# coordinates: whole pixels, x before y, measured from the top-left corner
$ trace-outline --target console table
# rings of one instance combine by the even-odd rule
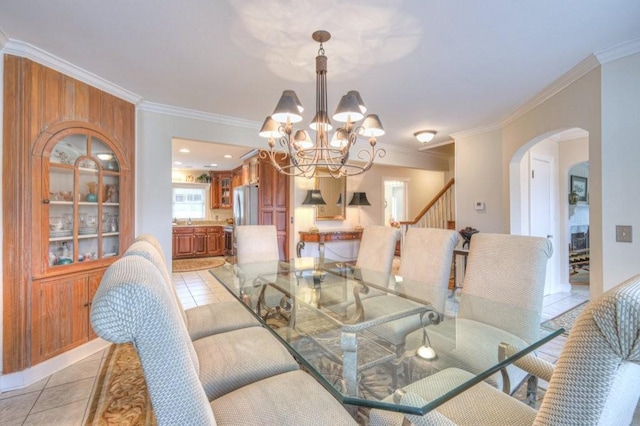
[[[301,258],[301,252],[307,242],[319,243],[319,256],[321,263],[324,259],[324,244],[332,242],[355,240],[357,241],[361,240],[362,231],[321,231],[317,232],[299,231],[300,239],[297,245],[297,256]]]

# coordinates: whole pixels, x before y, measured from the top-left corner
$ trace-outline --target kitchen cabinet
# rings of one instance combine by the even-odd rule
[[[228,209],[232,208],[232,172],[211,172],[211,209]]]
[[[3,287],[4,312],[3,329],[3,374],[21,371],[87,342],[95,336],[89,324],[89,308],[94,293],[106,268],[115,261],[133,240],[134,173],[135,157],[135,105],[25,58],[4,54],[3,122],[9,124],[4,126],[3,165],[3,244],[4,248]]]
[[[194,245],[193,228],[188,227],[186,228],[174,227],[173,232],[173,244],[172,248],[173,258],[180,258],[191,257],[194,252]]]
[[[219,226],[207,228],[206,253],[209,256],[216,256],[224,254],[224,236],[223,227]]]
[[[260,166],[262,161],[264,161],[259,158],[259,154],[255,156],[246,160],[245,160],[242,166],[242,185],[258,184],[260,180]]]
[[[222,226],[188,226],[184,227],[178,226],[174,226],[173,231],[173,239],[172,256],[174,259],[212,256],[224,255],[224,235]]]

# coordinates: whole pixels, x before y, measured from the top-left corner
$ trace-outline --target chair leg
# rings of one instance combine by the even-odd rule
[[[537,398],[538,376],[531,375],[527,381],[527,391],[526,398],[525,402],[530,406],[535,408]]]

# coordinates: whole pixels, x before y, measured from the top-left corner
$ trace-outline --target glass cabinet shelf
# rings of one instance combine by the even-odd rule
[[[119,188],[121,181],[120,164],[115,152],[102,140],[94,134],[68,134],[55,143],[47,164],[49,178],[46,183],[44,209],[49,221],[48,243],[45,247],[49,268],[58,268],[62,266],[98,260],[119,255],[121,245],[119,227],[121,208],[119,196]]]

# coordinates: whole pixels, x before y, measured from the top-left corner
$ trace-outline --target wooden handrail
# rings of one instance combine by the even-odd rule
[[[443,195],[454,183],[455,179],[453,178],[445,184],[445,185],[434,197],[425,207],[421,210],[413,221],[403,221],[397,222],[401,225],[413,225],[417,223],[427,212]]]

